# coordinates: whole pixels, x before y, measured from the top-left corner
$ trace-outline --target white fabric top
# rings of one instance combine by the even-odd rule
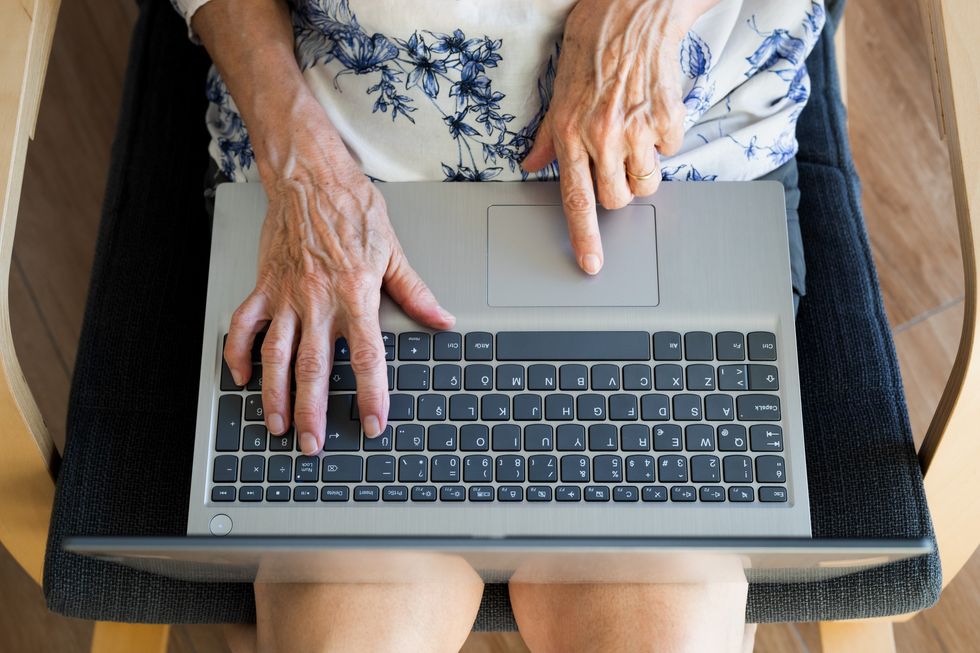
[[[367,175],[384,181],[455,180],[519,180],[528,177],[519,168],[550,99],[564,21],[576,0],[290,0],[297,56],[304,77]],[[822,0],[723,0],[695,23],[679,51],[687,113],[682,151],[661,163],[664,180],[748,180],[762,176],[791,159],[797,151],[795,125],[809,94],[809,80],[804,63],[826,19]],[[260,180],[243,121],[214,67],[208,77],[210,152],[224,174],[236,181]],[[208,0],[171,0],[187,21]],[[556,163],[534,177],[556,178]]]

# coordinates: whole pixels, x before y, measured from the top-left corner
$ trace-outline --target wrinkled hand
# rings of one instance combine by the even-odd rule
[[[237,383],[244,384],[251,373],[250,351],[256,333],[271,320],[261,351],[263,380],[262,397],[266,425],[274,435],[287,431],[292,414],[303,453],[312,454],[322,450],[325,434],[328,384],[335,339],[342,334],[347,338],[357,385],[358,406],[363,430],[371,438],[385,429],[389,406],[387,372],[379,318],[381,285],[412,319],[436,329],[450,328],[455,319],[441,307],[417,273],[411,268],[388,220],[385,203],[380,193],[362,173],[337,137],[317,135],[292,139],[284,173],[262,172],[270,204],[261,234],[257,285],[233,315],[224,354]],[[290,366],[295,353],[296,404],[290,412]]]
[[[635,197],[653,194],[660,182],[658,153],[668,156],[677,152],[682,144],[685,112],[681,94],[679,50],[682,39],[698,17],[718,0],[580,0],[567,18],[551,103],[539,129],[534,145],[521,165],[531,173],[558,159],[563,202],[572,245],[581,269],[595,275],[602,266],[603,256],[596,214],[596,202],[590,160],[593,166],[599,202],[607,209],[621,208]]]

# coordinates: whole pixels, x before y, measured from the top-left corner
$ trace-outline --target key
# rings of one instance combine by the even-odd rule
[[[238,500],[244,502],[260,502],[263,500],[264,492],[262,486],[241,486],[239,489]]]
[[[705,502],[723,502],[725,499],[725,491],[723,487],[719,486],[701,486],[699,492],[700,501]]]
[[[722,365],[718,367],[718,389],[725,391],[743,391],[747,389],[747,365]]]
[[[674,502],[691,502],[696,501],[696,497],[697,495],[695,489],[691,486],[673,486],[670,490],[670,499]]]
[[[520,421],[529,421],[540,420],[542,417],[541,396],[536,394],[519,394],[514,397],[513,406],[514,419]]]
[[[466,494],[464,486],[444,486],[440,488],[440,500],[446,502],[457,502],[464,501]]]
[[[397,451],[422,451],[424,448],[424,426],[413,424],[398,425],[395,434],[395,447]]]
[[[240,395],[223,395],[219,397],[215,441],[215,451],[238,451],[241,432],[242,399]]]
[[[478,419],[478,397],[474,395],[455,394],[450,397],[450,419],[454,421],[471,421]]]
[[[430,370],[427,365],[413,364],[404,364],[398,367],[398,390],[429,390],[429,376]]]
[[[649,365],[641,364],[630,364],[623,367],[623,388],[626,390],[650,390],[652,387],[652,371]]]
[[[520,451],[521,434],[520,427],[512,424],[494,425],[492,432],[492,446],[494,451]]]
[[[408,500],[408,491],[407,487],[398,485],[391,485],[383,488],[382,497],[384,501],[400,502],[404,502]]]
[[[497,365],[496,372],[496,386],[498,390],[524,390],[524,369],[521,365],[511,364]]]
[[[498,361],[605,361],[650,360],[650,342],[648,333],[639,331],[577,332],[498,332],[496,340]]]
[[[480,424],[468,424],[460,427],[460,447],[461,451],[488,451],[489,445],[489,430],[487,426]]]
[[[689,394],[678,394],[673,396],[673,409],[674,419],[678,421],[686,421],[699,420],[702,418],[701,407],[701,399],[699,395]]]
[[[617,483],[623,480],[622,460],[619,456],[611,455],[601,455],[593,457],[593,480],[597,482],[604,482]]]
[[[430,354],[430,338],[429,334],[421,332],[409,332],[399,334],[398,339],[398,359],[405,361],[418,361],[429,360]]]
[[[478,482],[491,482],[493,469],[491,457],[486,455],[469,455],[464,458],[463,465],[464,482],[469,483]]]
[[[785,488],[779,487],[759,487],[759,500],[762,502],[786,502],[788,499],[788,494]]]
[[[328,398],[326,433],[324,444],[324,451],[357,451],[360,443],[360,422],[351,418],[351,408],[354,395],[335,395]]]
[[[294,469],[294,481],[300,483],[314,483],[320,480],[320,459],[315,456],[309,456],[303,455],[296,458]]]
[[[744,339],[742,333],[731,331],[719,332],[716,336],[717,359],[720,361],[741,361],[745,359],[744,344]]]
[[[750,502],[754,501],[754,489],[749,486],[731,486],[728,491],[728,498],[730,502]]]
[[[290,488],[287,486],[274,486],[266,488],[266,501],[271,502],[282,502],[289,501],[290,497]]]
[[[354,500],[364,502],[377,502],[380,498],[380,489],[376,486],[359,486],[354,489]]]
[[[637,488],[629,486],[618,486],[613,488],[613,500],[617,502],[637,502],[639,497]]]
[[[530,502],[550,502],[552,499],[552,489],[547,486],[529,486],[527,489],[527,500]]]
[[[488,365],[467,365],[464,370],[464,388],[469,391],[493,390],[493,368]]]
[[[688,478],[687,462],[684,456],[674,455],[665,455],[659,457],[658,464],[658,474],[660,482],[665,483],[687,482]]]
[[[214,457],[212,476],[213,483],[233,483],[237,481],[239,462],[237,456],[229,455],[223,455]]]
[[[561,486],[556,489],[556,500],[562,502],[577,502],[581,500],[581,488],[574,486]]]
[[[777,366],[752,364],[748,366],[748,376],[749,390],[760,391],[774,391],[779,389],[778,374]]]
[[[545,418],[550,421],[555,421],[570,420],[574,417],[573,398],[571,395],[563,394],[550,394],[545,397]]]
[[[465,335],[465,356],[467,361],[489,361],[493,359],[493,335],[485,332],[472,332]]]
[[[681,360],[681,337],[679,333],[675,332],[659,332],[654,334],[653,339],[654,359],[658,361],[677,361]]]
[[[590,481],[590,470],[589,459],[587,456],[575,455],[566,455],[561,457],[561,482],[585,483]]]
[[[253,424],[245,427],[243,434],[243,451],[266,451],[268,434],[266,429],[263,425]],[[223,450],[218,448],[219,451]]]
[[[687,332],[684,337],[684,349],[685,359],[689,361],[709,361],[713,359],[713,339],[711,334],[703,331]]]
[[[292,458],[287,455],[275,455],[268,458],[267,477],[268,482],[273,483],[289,483],[292,479]]]
[[[233,486],[212,486],[211,501],[214,502],[230,502],[235,501],[236,493],[236,488]]]
[[[671,424],[661,424],[653,427],[653,448],[657,451],[680,451],[682,448],[682,443],[681,430],[680,426]]]
[[[399,482],[425,482],[427,478],[428,461],[426,457],[421,455],[404,455],[399,458],[398,465],[398,478]]]
[[[667,489],[663,486],[646,486],[642,488],[642,500],[645,502],[665,502],[667,499]]]
[[[608,391],[615,390],[619,390],[620,384],[620,372],[618,366],[610,364],[601,364],[592,366],[591,371],[591,381],[593,390],[603,390]]]
[[[245,402],[244,419],[247,421],[259,421],[263,420],[264,413],[261,396],[262,395],[256,394],[254,395],[250,395],[245,398]]]
[[[678,391],[684,389],[683,380],[683,372],[681,366],[670,364],[655,365],[654,372],[654,387],[658,390],[671,390]]]
[[[754,394],[747,394],[736,397],[736,404],[738,420],[743,421],[779,421],[781,417],[779,397],[774,395]]]
[[[362,445],[364,451],[391,451],[393,440],[393,430],[391,425],[387,425],[384,431],[379,436],[372,438],[365,436]]]
[[[389,483],[395,481],[395,460],[394,456],[388,455],[373,455],[366,458],[366,481],[369,483]]]
[[[387,372],[388,388],[389,392],[394,390],[395,384],[395,370],[394,366],[388,365],[386,366]]]
[[[585,365],[575,364],[562,365],[559,369],[559,386],[561,390],[584,390],[588,389],[588,369]]]
[[[457,433],[455,425],[441,424],[435,424],[428,427],[428,449],[431,451],[456,451],[456,446]]]
[[[721,466],[719,460],[716,456],[704,455],[696,455],[691,457],[691,481],[695,483],[716,482],[720,482],[721,478]]]
[[[288,431],[282,435],[270,436],[269,445],[269,451],[293,451],[294,430],[291,426]]]
[[[496,457],[496,480],[499,482],[523,482],[525,475],[524,460],[522,456],[512,455],[502,455]]]
[[[322,462],[322,478],[323,482],[350,482],[354,483],[362,481],[362,458],[357,455],[328,455],[323,457]]]
[[[254,364],[252,368],[252,373],[247,383],[246,390],[260,392],[262,389],[262,364]]]
[[[577,398],[577,419],[584,421],[593,421],[606,419],[606,401],[604,396],[600,394],[580,394]]]
[[[335,341],[334,352],[334,361],[350,361],[350,349],[346,338],[340,337]]]
[[[591,425],[588,430],[589,438],[589,451],[616,451],[618,443],[618,434],[615,426],[608,424],[598,424],[596,425]]]
[[[654,457],[645,455],[633,455],[626,458],[626,478],[627,482],[651,483],[655,481],[655,475],[656,471]]]
[[[705,396],[705,418],[710,421],[721,421],[733,419],[734,415],[734,405],[731,395],[713,394]]]
[[[431,502],[436,500],[436,488],[433,486],[413,486],[411,493],[411,498],[413,502]]]
[[[219,387],[221,391],[234,391],[241,390],[242,386],[235,385],[233,376],[222,354],[220,381]]]
[[[752,460],[749,456],[731,455],[723,458],[723,467],[724,481],[727,483],[753,483],[753,471]]]
[[[715,371],[713,366],[701,364],[687,365],[686,371],[687,389],[692,390],[710,391],[714,390],[714,377]]]
[[[492,487],[486,486],[475,486],[469,488],[469,498],[471,502],[489,502],[493,501],[494,495],[494,491]]]
[[[535,364],[528,367],[528,389],[533,390],[553,390],[557,389],[556,378],[556,370],[555,366],[546,364]]]
[[[667,395],[659,394],[646,394],[641,397],[641,415],[643,420],[664,420],[669,419],[669,400]]]
[[[746,451],[746,434],[745,427],[737,424],[727,424],[717,427],[717,433],[718,447],[719,451]]]
[[[418,397],[418,404],[417,419],[423,421],[440,421],[446,419],[446,396],[441,394],[426,394]]]
[[[439,361],[460,361],[462,357],[462,339],[461,334],[453,332],[438,332],[433,337],[433,359]]]
[[[752,361],[775,361],[777,356],[775,334],[768,332],[753,332],[748,334],[748,358]]]
[[[329,390],[332,392],[339,391],[352,391],[356,389],[356,378],[351,365],[336,365],[331,369]]]
[[[322,502],[345,502],[349,500],[349,489],[344,486],[323,486],[320,492],[320,498]]]
[[[621,449],[624,451],[649,451],[651,447],[650,433],[649,428],[644,424],[628,424],[621,427],[620,431],[621,439]]]
[[[385,357],[387,361],[391,361],[395,360],[396,347],[395,346],[396,342],[394,334],[389,332],[382,332],[382,340],[385,350]]]
[[[389,395],[389,410],[388,421],[410,421],[414,419],[415,400],[413,396],[408,394],[397,394],[393,393]]]
[[[523,500],[523,488],[520,486],[498,486],[497,491],[497,500],[503,502],[518,502]]]
[[[441,364],[434,367],[432,373],[432,386],[434,390],[442,390],[457,391],[462,389],[462,369],[459,365],[445,364]]]
[[[703,424],[696,424],[685,427],[685,446],[688,451],[713,451],[715,448],[714,430],[711,426]]]
[[[552,426],[545,424],[534,424],[524,427],[524,449],[527,451],[551,451],[554,447],[554,439]]]
[[[431,458],[431,481],[438,483],[456,483],[460,482],[460,457],[453,455],[438,455]]]
[[[510,419],[510,399],[507,395],[499,394],[486,394],[481,399],[481,419],[485,421],[505,421]]]
[[[610,497],[609,488],[602,486],[587,486],[585,489],[585,500],[589,502],[602,502],[609,501]]]
[[[755,461],[756,465],[756,475],[758,483],[784,483],[786,479],[785,476],[785,461],[781,456],[771,455],[761,455],[756,457]]]
[[[557,474],[558,466],[556,457],[552,455],[534,455],[529,457],[528,462],[528,480],[533,483],[542,482],[546,482],[551,483],[557,481]]]
[[[749,430],[750,436],[750,446],[753,451],[772,451],[781,452],[783,449],[783,436],[781,427],[777,425],[762,424],[764,425],[752,425]]]
[[[564,424],[558,426],[556,431],[557,447],[558,451],[584,451],[586,447],[585,444],[585,430],[584,426],[576,424]]]
[[[636,420],[639,416],[636,396],[632,394],[614,394],[609,397],[609,419],[619,421]]]

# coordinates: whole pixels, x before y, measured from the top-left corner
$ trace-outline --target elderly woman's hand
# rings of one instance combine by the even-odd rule
[[[679,52],[682,39],[698,17],[718,0],[580,0],[568,16],[550,107],[538,131],[535,143],[522,165],[531,173],[558,159],[562,194],[572,245],[581,268],[592,275],[601,269],[603,257],[597,220],[590,159],[593,165],[599,201],[606,208],[619,208],[629,203],[634,197],[652,194],[660,183],[658,152],[667,156],[677,152],[683,140],[684,105],[681,96]]]
[[[292,415],[302,452],[312,454],[322,449],[325,429],[328,382],[335,338],[343,334],[348,340],[357,386],[358,407],[364,434],[375,437],[384,430],[389,406],[387,372],[379,318],[381,284],[414,320],[439,330],[451,327],[455,319],[439,305],[431,292],[409,264],[389,222],[383,197],[358,167],[312,96],[294,109],[295,118],[280,114],[280,127],[272,145],[267,139],[259,168],[270,202],[261,235],[257,285],[233,315],[224,354],[237,384],[245,383],[250,373],[250,350],[255,334],[271,319],[261,352],[263,376],[262,395],[266,424],[272,433],[279,434],[288,429]],[[295,353],[296,403],[290,411],[290,366]]]

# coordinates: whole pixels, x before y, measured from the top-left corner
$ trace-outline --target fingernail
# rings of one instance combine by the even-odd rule
[[[582,260],[582,267],[588,274],[593,275],[597,274],[600,269],[600,262],[599,257],[594,254],[586,254]]]
[[[373,415],[369,415],[364,418],[363,425],[365,435],[369,437],[376,437],[381,432],[379,419]]]
[[[306,432],[300,435],[300,444],[302,452],[307,455],[313,455],[319,450],[319,445],[316,437],[312,433]]]
[[[276,435],[280,434],[285,430],[283,418],[279,414],[275,413],[268,416],[268,425],[271,432]]]
[[[231,372],[235,385],[240,386],[244,386],[244,378],[242,374],[238,370],[232,369]]]
[[[438,306],[437,309],[441,317],[446,320],[451,321],[455,320],[454,316],[447,310],[441,306]]]

